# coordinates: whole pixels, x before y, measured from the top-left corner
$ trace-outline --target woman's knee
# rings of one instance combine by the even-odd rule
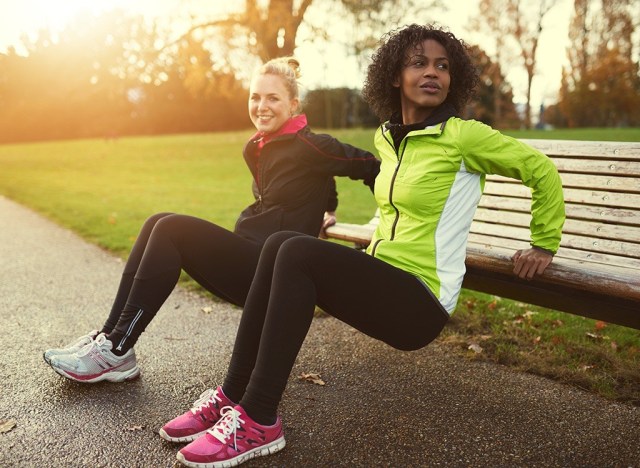
[[[440,317],[440,312],[434,313],[426,323],[422,324],[416,323],[415,326],[405,330],[405,332],[393,337],[384,340],[389,345],[401,351],[415,351],[425,347],[436,339],[442,331],[448,320],[444,317]]]
[[[292,231],[281,231],[270,235],[265,242],[263,248],[263,252],[270,252],[277,253],[283,244],[291,239],[302,237],[311,237],[301,233]]]
[[[174,214],[175,213],[167,212],[160,212],[162,213],[157,213],[147,218],[143,225],[143,230],[148,229],[148,230],[152,230],[159,221],[165,218]]]
[[[172,213],[163,213],[164,216],[159,216],[162,214],[159,214],[157,219],[153,228],[153,235],[158,235],[158,233],[165,233],[170,234],[179,232],[184,229],[185,224],[190,217],[183,215]]]

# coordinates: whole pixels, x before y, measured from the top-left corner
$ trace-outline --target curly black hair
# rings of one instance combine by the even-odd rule
[[[451,81],[449,93],[445,101],[451,104],[458,112],[462,111],[469,100],[473,97],[478,81],[477,71],[469,56],[467,44],[439,26],[431,24],[423,25],[412,24],[391,31],[382,37],[381,45],[373,55],[371,64],[368,66],[367,75],[362,93],[363,97],[381,121],[387,120],[394,114],[401,111],[400,96],[399,88],[393,86],[406,62],[408,53],[427,39],[433,39],[440,43],[446,50],[449,58]]]

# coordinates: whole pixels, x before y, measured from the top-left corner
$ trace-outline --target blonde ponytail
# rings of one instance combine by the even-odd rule
[[[279,76],[283,78],[286,87],[292,99],[299,99],[298,79],[301,77],[300,68],[300,63],[296,58],[292,56],[287,57],[281,57],[270,60],[261,66],[258,70],[257,74],[271,74]]]

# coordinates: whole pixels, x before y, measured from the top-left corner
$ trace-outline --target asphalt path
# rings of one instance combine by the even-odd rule
[[[640,467],[640,407],[615,403],[556,382],[491,364],[472,362],[452,354],[436,342],[419,352],[399,352],[360,334],[330,317],[316,317],[291,376],[281,407],[287,445],[281,453],[245,463],[246,467],[536,467]],[[142,377],[126,384],[81,384],[68,381],[53,372],[42,360],[43,349],[64,344],[104,323],[123,266],[121,261],[27,209],[0,196],[0,467],[179,467],[174,456],[180,446],[163,441],[156,432],[168,420],[188,409],[201,392],[223,380],[241,310],[177,288],[136,345]],[[304,373],[318,373],[326,384],[318,385],[299,378]]]

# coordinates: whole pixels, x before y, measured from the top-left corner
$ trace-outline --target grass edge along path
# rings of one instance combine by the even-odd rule
[[[123,138],[116,141],[86,140],[0,145],[0,193],[41,213],[92,242],[124,258],[128,253],[142,223],[150,214],[161,211],[183,212],[208,219],[230,229],[239,211],[251,201],[251,180],[241,155],[242,144],[252,131],[224,133]],[[640,331],[469,291],[463,290],[457,309],[438,341],[465,358],[494,362],[554,379],[618,401],[640,405]],[[375,208],[373,198],[362,184],[340,178],[338,182],[340,197],[339,217],[342,221],[362,223],[369,219]],[[545,132],[507,132],[519,138],[541,138],[640,141],[640,129],[582,129]],[[329,131],[344,141],[372,150],[373,128]],[[203,292],[185,278],[183,285]]]

